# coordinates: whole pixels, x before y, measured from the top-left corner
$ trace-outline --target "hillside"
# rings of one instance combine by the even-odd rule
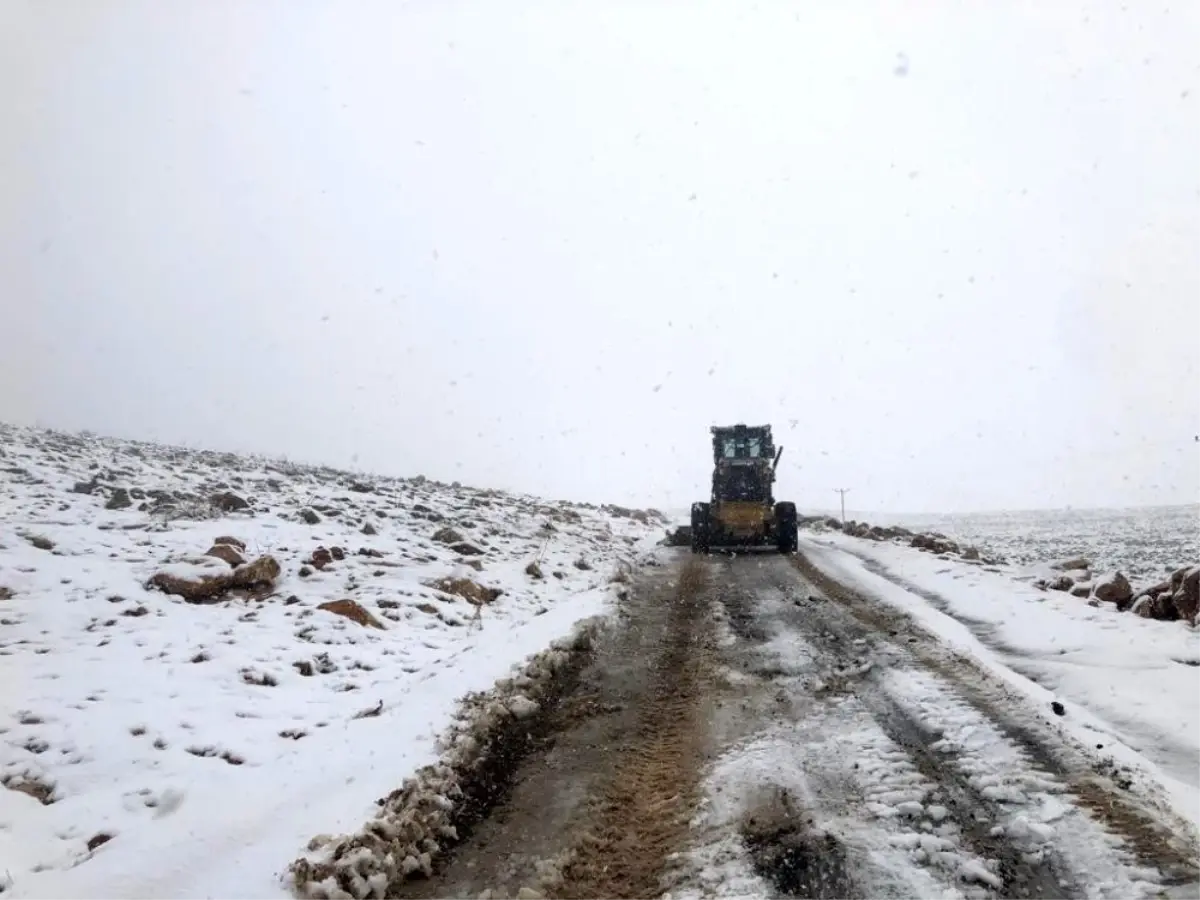
[[[424,480],[387,478],[263,459],[0,425],[0,677],[4,686],[0,725],[0,879],[16,895],[76,893],[102,883],[119,896],[142,873],[137,859],[153,853],[163,874],[157,890],[177,892],[190,859],[207,868],[216,852],[229,868],[231,892],[271,890],[270,881],[316,831],[356,827],[376,799],[433,756],[432,738],[445,729],[462,694],[487,688],[516,663],[602,609],[640,553],[662,534],[658,513],[558,502]],[[239,869],[230,856],[253,845],[256,856]]]

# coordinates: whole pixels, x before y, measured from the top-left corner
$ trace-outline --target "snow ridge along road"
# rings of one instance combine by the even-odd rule
[[[816,569],[804,556],[746,555],[697,559],[680,553],[670,570],[651,569],[626,597],[569,694],[532,728],[538,743],[499,778],[492,807],[435,866],[434,877],[390,885],[388,896],[428,897],[754,896],[801,897],[1124,898],[1196,895],[1197,875],[1195,839],[1186,823],[1113,781],[1086,750],[1047,726],[1025,698],[894,609],[856,593]]]

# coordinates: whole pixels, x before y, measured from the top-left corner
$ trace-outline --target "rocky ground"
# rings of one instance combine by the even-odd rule
[[[5,685],[0,719],[0,849],[0,892],[64,895],[105,883],[120,896],[145,889],[133,860],[162,847],[155,843],[177,823],[197,836],[238,832],[241,800],[252,795],[263,816],[287,803],[285,792],[307,803],[328,792],[329,779],[357,779],[358,789],[283,828],[276,860],[263,856],[261,879],[295,856],[312,835],[362,816],[379,789],[390,790],[434,751],[433,736],[448,726],[462,694],[489,688],[509,667],[600,611],[623,586],[660,525],[658,513],[542,500],[416,478],[393,479],[272,460],[0,426],[0,675]],[[402,731],[387,765],[360,744],[380,728]],[[255,892],[235,874],[223,893]]]

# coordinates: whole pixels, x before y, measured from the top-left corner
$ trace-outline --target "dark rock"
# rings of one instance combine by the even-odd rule
[[[1087,570],[1091,568],[1091,562],[1085,558],[1080,557],[1065,560],[1052,564],[1052,568],[1062,571],[1081,570]]]
[[[320,604],[317,608],[344,617],[364,627],[369,627],[384,630],[385,626],[372,614],[353,599],[343,599]]]
[[[224,491],[210,496],[209,501],[212,506],[224,512],[234,512],[247,509],[250,505],[248,501],[238,495],[228,491]]]
[[[1132,604],[1133,590],[1127,578],[1121,572],[1117,572],[1111,576],[1100,580],[1095,584],[1094,595],[1099,601],[1116,603],[1121,610]]]
[[[229,544],[220,543],[216,543],[207,551],[205,555],[220,559],[228,563],[232,568],[244,564],[245,560],[237,548]]]
[[[1060,575],[1045,583],[1046,587],[1051,590],[1067,592],[1075,585],[1074,581],[1069,575]]]
[[[272,555],[262,555],[252,562],[236,567],[232,574],[232,582],[234,587],[251,588],[256,588],[268,585],[272,585],[281,573],[282,569],[278,561]]]
[[[437,542],[447,544],[455,544],[463,541],[463,535],[451,527],[442,527],[433,534],[431,539]]]
[[[1195,625],[1200,609],[1200,566],[1196,566],[1187,570],[1180,582],[1180,586],[1172,595],[1172,600],[1179,618],[1187,620],[1190,624]]]
[[[301,519],[308,524],[314,525],[320,522],[321,518],[316,512],[311,509],[306,508],[300,512]]]
[[[91,837],[86,844],[88,851],[93,851],[110,841],[113,835],[101,832]]]
[[[1156,595],[1145,595],[1137,599],[1129,608],[1132,613],[1142,618],[1166,621],[1173,621],[1179,617],[1172,594],[1166,592]]]
[[[133,504],[128,491],[123,488],[118,488],[112,494],[105,504],[105,508],[111,510],[118,510],[127,508]]]

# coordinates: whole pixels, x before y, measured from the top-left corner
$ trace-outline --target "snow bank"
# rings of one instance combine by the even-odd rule
[[[468,692],[487,691],[517,663],[607,608],[616,578],[662,533],[654,514],[567,504],[412,479],[385,479],[273,461],[0,427],[0,676],[6,688],[0,706],[0,790],[0,872],[6,872],[5,897],[132,897],[287,896],[286,869],[316,833],[352,834],[405,778],[439,759],[436,737],[454,726],[456,703]],[[228,562],[193,560],[230,535],[250,559],[270,554],[282,568],[271,590],[231,592],[202,606],[145,586],[162,570],[186,577],[232,571]],[[320,607],[350,599],[385,627],[366,627]],[[433,538],[447,525],[463,538],[451,544]],[[536,558],[546,577],[532,579],[524,570]],[[318,547],[332,551],[320,568],[312,564]]]
[[[1157,510],[1126,511],[1105,517],[1097,510],[1082,517],[1093,524],[1091,534],[1080,534],[1078,519],[1069,523],[1049,513],[1000,516],[1008,525],[989,535],[976,529],[967,529],[978,537],[992,537],[1013,556],[1007,558],[952,539],[937,531],[918,533],[899,525],[882,526],[815,516],[801,517],[802,526],[820,535],[831,529],[850,537],[904,544],[950,560],[957,557],[984,566],[1001,566],[1044,589],[1070,592],[1073,596],[1110,604],[1118,611],[1130,611],[1142,617],[1168,621],[1183,620],[1194,626],[1200,613],[1200,566],[1193,563],[1199,556],[1196,508],[1176,507]],[[1064,530],[1063,535],[1046,530],[1047,522],[1057,522]],[[1064,557],[1057,552],[1073,545],[1074,552]],[[1024,520],[1025,528],[1014,533],[1014,524]],[[1087,554],[1080,556],[1079,548],[1089,548]],[[1101,552],[1096,558],[1091,555],[1092,548]],[[1193,561],[1181,567],[1180,559]],[[1100,560],[1099,567],[1093,565],[1092,558]],[[1140,585],[1135,588],[1127,576]]]
[[[932,557],[909,548],[828,534],[802,538],[801,549],[818,568],[840,581],[907,611],[916,621],[958,649],[979,659],[988,669],[1047,708],[1056,700],[1066,708],[1060,724],[1083,743],[1126,765],[1134,766],[1165,788],[1177,812],[1200,824],[1200,686],[1200,633],[1175,622],[1159,622],[1097,608],[1067,594],[1041,591],[1002,572]]]
[[[448,735],[439,742],[443,755],[437,763],[424,766],[384,800],[378,814],[355,833],[335,838],[320,834],[309,843],[310,855],[296,860],[289,870],[301,895],[316,899],[382,897],[409,878],[430,876],[435,859],[459,840],[459,828],[486,815],[489,800],[531,741],[538,714],[566,691],[588,657],[596,632],[603,628],[604,619],[597,618],[578,625],[572,635],[533,657],[515,676],[501,680],[491,692],[467,696]]]

